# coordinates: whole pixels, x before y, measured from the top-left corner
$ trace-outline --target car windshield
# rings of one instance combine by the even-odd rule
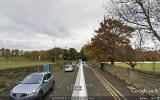
[[[66,66],[66,68],[72,67],[70,66]]]
[[[75,65],[76,63],[77,62],[73,62],[72,65]]]
[[[38,75],[30,75],[25,78],[21,83],[24,84],[37,84],[41,82],[42,82],[43,75],[42,75],[36,74]]]

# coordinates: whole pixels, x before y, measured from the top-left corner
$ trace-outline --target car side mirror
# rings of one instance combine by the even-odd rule
[[[19,84],[23,83],[21,82],[23,81],[19,81]]]
[[[44,83],[47,83],[48,81],[49,80],[44,80]]]

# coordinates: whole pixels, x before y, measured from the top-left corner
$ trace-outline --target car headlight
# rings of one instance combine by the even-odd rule
[[[28,96],[32,96],[36,95],[36,94],[35,90],[34,92],[28,93]]]

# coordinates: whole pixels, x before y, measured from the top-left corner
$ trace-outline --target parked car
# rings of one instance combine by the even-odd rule
[[[35,99],[42,100],[42,98],[49,90],[53,90],[55,86],[55,82],[54,78],[51,74],[50,72],[42,72],[40,73],[34,73],[30,74],[23,79],[23,81],[20,81],[20,83],[12,89],[10,94],[11,100],[31,100]]]
[[[72,65],[66,65],[65,68],[65,72],[69,72],[74,71],[74,69]]]

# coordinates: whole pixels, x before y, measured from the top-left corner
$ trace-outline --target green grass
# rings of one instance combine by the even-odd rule
[[[28,58],[22,57],[11,57],[10,60],[12,62],[26,62],[31,60],[26,59]],[[4,59],[4,57],[0,57],[0,62],[5,62],[3,61],[8,62],[8,59]]]
[[[3,63],[4,62],[0,62],[0,69],[14,68],[23,67],[30,66],[43,65],[48,64],[52,64],[52,62],[48,62],[46,61],[44,62],[38,62],[40,63],[36,62],[9,62],[11,63],[7,62]]]
[[[139,63],[141,64],[138,64],[134,67],[137,69],[149,71],[153,71],[153,64]],[[130,66],[124,63],[117,63],[114,65],[118,66],[130,68]],[[156,63],[155,66],[155,71],[160,72],[160,63]]]
[[[26,59],[28,58],[22,57],[11,57],[11,62],[26,62],[31,60]]]

